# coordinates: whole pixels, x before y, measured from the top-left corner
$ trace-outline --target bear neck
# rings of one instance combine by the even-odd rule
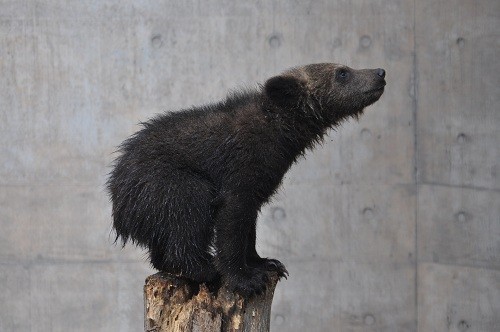
[[[293,162],[308,150],[313,149],[316,144],[321,144],[328,130],[337,124],[337,120],[325,116],[324,112],[318,111],[318,105],[311,101],[305,102],[286,108],[277,106],[265,98],[262,102],[262,108],[268,121],[273,124],[274,130],[280,133],[278,142],[285,156]]]

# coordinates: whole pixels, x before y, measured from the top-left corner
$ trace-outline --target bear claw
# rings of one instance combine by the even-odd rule
[[[289,273],[283,263],[282,264],[279,260],[267,258],[260,258],[257,267],[262,270],[267,271],[277,272],[279,279],[283,278],[283,276],[286,280],[289,274]]]

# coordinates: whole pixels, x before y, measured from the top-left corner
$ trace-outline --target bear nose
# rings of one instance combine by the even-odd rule
[[[382,78],[386,77],[385,76],[385,70],[380,68],[378,68],[377,71],[377,75],[381,77]]]

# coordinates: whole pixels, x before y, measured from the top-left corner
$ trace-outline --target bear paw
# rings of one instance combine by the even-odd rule
[[[261,270],[273,272],[277,272],[279,279],[283,278],[283,276],[286,280],[289,274],[284,264],[279,261],[275,259],[265,258],[258,258],[260,259],[252,261],[251,265]]]
[[[253,268],[248,268],[245,272],[235,275],[229,277],[228,280],[229,288],[234,291],[238,293],[243,297],[247,299],[255,295],[259,295],[263,293],[266,289],[266,284],[270,281],[266,271],[261,269]]]

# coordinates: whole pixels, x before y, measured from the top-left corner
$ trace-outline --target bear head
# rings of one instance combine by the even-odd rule
[[[333,125],[345,118],[351,116],[356,118],[362,113],[364,108],[376,102],[384,92],[385,83],[385,72],[382,68],[356,70],[343,65],[328,63],[319,63],[293,68],[266,81],[264,88],[264,92],[268,99],[275,105],[277,110],[285,113],[294,112],[306,117],[312,117],[322,120],[326,126]]]

